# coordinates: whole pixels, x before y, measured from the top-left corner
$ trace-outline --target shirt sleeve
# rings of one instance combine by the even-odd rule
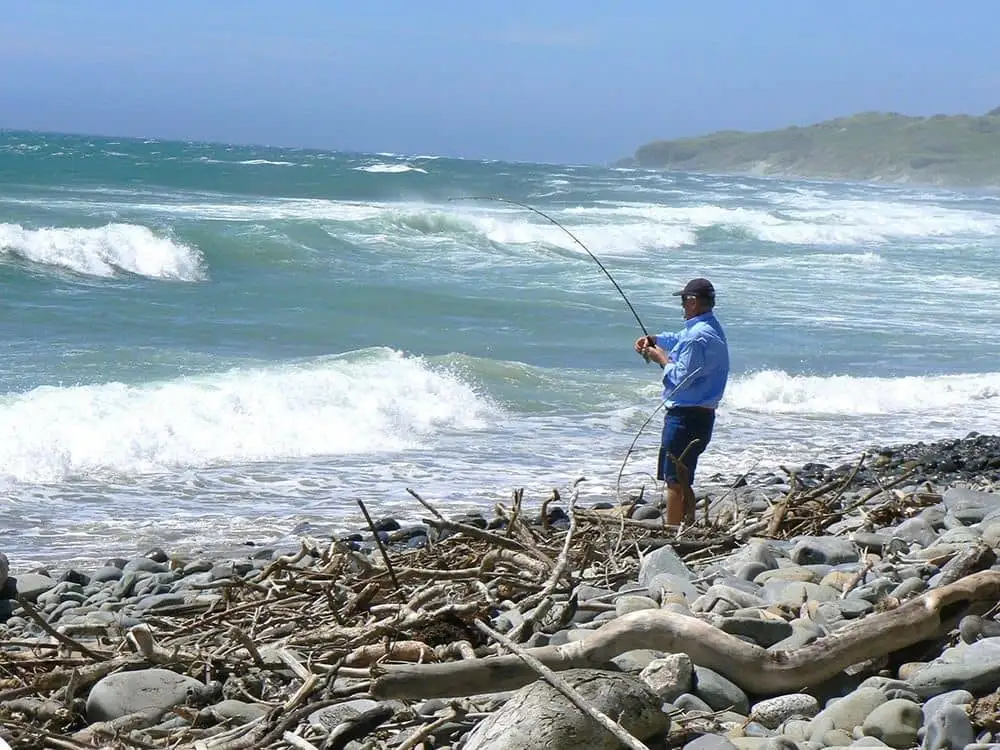
[[[663,332],[658,334],[654,337],[656,341],[656,345],[660,348],[668,352],[671,351],[679,339],[678,334],[669,332]]]
[[[704,369],[705,359],[705,343],[699,339],[694,339],[683,342],[676,360],[668,363],[664,369],[663,382],[665,387],[674,388],[694,373]]]

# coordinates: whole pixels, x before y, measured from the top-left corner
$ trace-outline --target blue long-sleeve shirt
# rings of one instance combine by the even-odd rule
[[[717,407],[722,398],[727,384],[730,364],[727,339],[721,324],[712,312],[707,312],[685,321],[685,328],[676,333],[663,332],[655,336],[657,345],[669,353],[670,360],[665,366],[663,376],[663,395],[667,407],[686,406]]]

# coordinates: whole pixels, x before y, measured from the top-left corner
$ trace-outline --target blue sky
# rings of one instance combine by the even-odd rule
[[[645,141],[728,129],[767,129],[875,109],[917,114],[984,112],[1000,104],[1000,3],[928,0],[761,0],[680,2],[569,0],[448,1],[172,0],[158,2],[36,0],[4,3],[0,40],[0,127],[329,148],[565,162],[606,162],[630,154]]]

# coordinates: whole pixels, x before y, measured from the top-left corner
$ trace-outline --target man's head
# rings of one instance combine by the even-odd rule
[[[713,309],[715,304],[715,289],[711,282],[704,278],[697,278],[689,281],[682,290],[673,293],[673,296],[681,296],[685,319],[690,319]]]

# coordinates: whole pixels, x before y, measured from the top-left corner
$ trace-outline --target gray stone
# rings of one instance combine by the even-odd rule
[[[776,729],[790,718],[795,717],[811,718],[817,714],[819,709],[818,702],[815,697],[802,693],[796,693],[779,696],[758,702],[752,707],[749,718],[770,729]]]
[[[894,537],[899,538],[912,543],[917,543],[924,547],[932,545],[937,539],[938,535],[927,521],[918,517],[913,517],[905,520],[898,525],[893,533]]]
[[[798,744],[792,740],[787,738],[778,736],[778,737],[760,738],[750,737],[734,738],[730,741],[740,750],[799,750]]]
[[[596,732],[591,718],[574,707],[564,696],[545,682],[539,680],[515,692],[504,705],[477,725],[464,745],[464,750],[521,750],[525,748],[544,747],[550,750],[579,750],[582,746],[592,750],[618,750],[621,745],[617,738],[609,732]],[[662,734],[669,729],[670,717],[661,710],[662,700],[639,680],[628,675],[596,670],[572,669],[559,673],[593,708],[613,717],[627,731],[641,741]]]
[[[633,612],[650,609],[659,609],[659,605],[657,601],[645,596],[626,595],[618,598],[615,602],[615,615],[620,616]]]
[[[112,590],[114,598],[119,600],[131,596],[139,579],[136,572],[130,571],[123,574],[119,580],[114,585]]]
[[[712,670],[705,667],[694,666],[694,688],[695,694],[711,707],[713,711],[730,710],[745,716],[749,713],[749,701],[747,695],[735,684],[723,676]]]
[[[702,699],[690,693],[685,693],[670,702],[678,709],[687,712],[693,712],[712,713],[713,709]]]
[[[752,738],[767,738],[774,737],[776,733],[771,729],[768,728],[756,721],[751,720],[746,722],[741,721],[740,723],[745,737]]]
[[[119,580],[123,574],[121,569],[113,566],[105,566],[98,569],[91,574],[91,583],[101,583]]]
[[[654,506],[646,505],[636,507],[631,516],[635,520],[641,521],[646,520],[659,521],[662,517],[662,512]]]
[[[975,739],[975,732],[967,712],[959,705],[947,703],[931,714],[925,723],[925,731],[921,749],[926,750],[960,750],[972,744]]]
[[[852,540],[856,546],[863,549],[867,548],[875,552],[881,552],[882,548],[889,543],[890,539],[889,535],[878,533],[861,531],[857,531],[850,535]]]
[[[767,650],[772,651],[795,650],[825,635],[824,629],[810,620],[797,618],[791,621],[792,633],[786,638],[770,646]]]
[[[946,520],[949,515],[948,511],[943,505],[935,504],[925,508],[917,515],[926,521],[934,529],[939,531],[947,526]]]
[[[871,676],[863,681],[859,686],[862,688],[875,688],[881,690],[890,700],[898,698],[904,698],[918,704],[919,698],[912,690],[908,682],[901,679],[896,679],[880,676]]]
[[[699,592],[687,577],[669,573],[660,573],[652,577],[647,587],[647,594],[656,601],[662,601],[664,593],[680,594],[690,603],[698,597]]]
[[[923,718],[920,705],[909,700],[895,699],[876,707],[866,718],[862,726],[863,735],[877,737],[891,747],[900,749],[911,748],[916,744],[918,731],[922,724]]]
[[[939,694],[925,701],[922,709],[925,723],[937,712],[947,705],[963,705],[970,704],[974,698],[973,694],[968,691],[963,689],[959,689]]]
[[[733,587],[722,585],[713,585],[704,594],[691,603],[691,611],[696,612],[705,612],[709,611],[719,613],[745,607],[759,607],[767,604],[764,600],[754,595]]]
[[[845,619],[854,619],[868,614],[874,610],[875,604],[863,599],[845,599],[838,601],[825,603],[821,606],[829,606],[836,607]]]
[[[982,541],[992,548],[996,549],[1000,548],[1000,521],[993,520],[983,523],[980,530]]]
[[[9,561],[6,555],[2,552],[0,552],[0,590],[2,590],[5,585],[9,575]]]
[[[57,583],[55,580],[47,576],[33,573],[24,573],[11,578],[15,581],[17,593],[33,604],[44,593],[55,587]]]
[[[644,557],[640,567],[638,580],[641,585],[648,586],[654,577],[660,574],[666,573],[680,576],[690,580],[692,573],[670,545],[665,545],[651,552]]]
[[[666,653],[661,651],[648,649],[637,649],[624,652],[611,659],[611,662],[617,666],[621,671],[635,674],[639,674],[649,667],[649,665],[660,659],[667,657]]]
[[[920,577],[913,576],[905,579],[889,592],[889,595],[898,599],[904,599],[921,592],[927,589],[927,583]]]
[[[186,602],[186,598],[184,594],[176,593],[163,593],[143,597],[135,605],[135,611],[152,611],[175,606],[182,605]]]
[[[909,685],[921,698],[926,699],[952,690],[965,689],[976,695],[983,695],[993,691],[1000,687],[1000,638],[985,638],[974,643],[944,650],[940,657],[921,669],[908,680]]]
[[[938,542],[942,544],[967,544],[974,543],[982,539],[982,532],[975,527],[961,527],[946,530],[939,537]]]
[[[214,562],[207,559],[200,560],[196,560],[186,563],[182,569],[182,575],[185,577],[199,573],[206,573],[212,570],[214,566]]]
[[[145,557],[131,559],[124,567],[123,570],[125,573],[142,571],[143,572],[154,573],[167,572],[168,566]]]
[[[955,518],[965,525],[969,525],[983,521],[987,514],[1000,509],[1000,494],[991,493],[955,487],[946,490],[942,497],[942,503]]]
[[[596,599],[602,601],[610,601],[613,595],[617,593],[611,589],[603,587],[592,586],[587,584],[582,584],[577,586],[575,591],[578,601],[582,603]]]
[[[683,746],[683,750],[738,750],[737,746],[733,744],[730,740],[723,736],[710,734],[705,734],[687,743]]]
[[[819,602],[836,600],[840,597],[835,590],[829,587],[807,582],[794,581],[785,583],[777,582],[771,582],[766,585],[762,593],[767,602],[775,604],[781,604],[791,606],[797,606],[808,601],[815,601]]]
[[[784,583],[795,582],[801,582],[818,583],[823,576],[813,567],[795,565],[787,567],[764,571],[755,578],[754,582],[762,586],[774,582]]]
[[[368,699],[355,699],[340,703],[312,712],[307,719],[311,725],[327,730],[331,730],[342,723],[361,714],[370,709],[374,708],[378,705],[375,701]]]
[[[729,617],[722,621],[720,628],[723,632],[748,637],[761,646],[766,648],[792,635],[794,629],[787,621],[744,617]]]
[[[839,537],[803,537],[798,540],[791,552],[790,557],[792,561],[800,565],[813,564],[837,565],[842,563],[855,562],[859,560],[859,551],[850,540]]]
[[[756,577],[769,570],[769,569],[764,563],[754,561],[745,563],[738,568],[735,574],[737,578],[749,581],[754,581]]]
[[[235,720],[235,725],[244,724],[266,715],[270,709],[264,705],[229,699],[211,706],[211,710],[215,715],[224,720]]]
[[[810,721],[793,718],[785,721],[778,729],[779,733],[792,739],[800,744],[808,740],[810,729]]]
[[[111,674],[99,680],[90,691],[86,705],[88,722],[107,721],[138,711],[157,708],[165,710],[185,702],[190,694],[205,691],[205,685],[194,678],[164,669],[156,668]]]
[[[820,744],[828,748],[834,748],[849,747],[854,738],[851,733],[846,730],[840,729],[835,730],[828,730],[823,735]]]
[[[641,672],[639,676],[663,701],[670,702],[682,695],[691,691],[694,683],[694,671],[693,664],[689,656],[683,652],[669,655],[651,661]]]
[[[712,581],[712,586],[723,586],[727,588],[732,588],[754,597],[759,597],[762,587],[755,583],[727,573],[717,577]]]
[[[865,719],[876,708],[888,700],[881,690],[874,688],[860,688],[846,696],[832,702],[813,719],[810,730],[810,740],[829,744],[824,736],[833,730],[841,730],[852,731],[855,727],[863,725]],[[846,744],[854,739],[850,738]]]

